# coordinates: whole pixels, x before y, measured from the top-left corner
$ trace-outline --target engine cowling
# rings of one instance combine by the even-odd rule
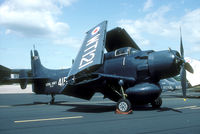
[[[153,79],[158,80],[175,76],[179,74],[180,70],[180,61],[169,51],[160,51],[158,52],[154,52],[149,54],[148,58],[149,70],[150,74]],[[180,56],[178,52],[176,51],[173,52],[178,56]]]

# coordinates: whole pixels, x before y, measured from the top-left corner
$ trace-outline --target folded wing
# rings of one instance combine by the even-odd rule
[[[104,53],[105,43],[106,33],[107,21],[105,21],[103,22],[91,29],[85,34],[87,34],[83,43],[76,58],[68,75],[68,77],[73,76],[82,72],[91,72],[95,70],[101,65],[103,64]]]
[[[119,27],[116,28],[111,30],[107,32],[106,41],[106,45],[105,47],[108,52],[112,51],[116,51],[114,50],[124,47],[131,47],[137,49],[135,50],[140,50],[140,48],[138,46],[125,30]]]

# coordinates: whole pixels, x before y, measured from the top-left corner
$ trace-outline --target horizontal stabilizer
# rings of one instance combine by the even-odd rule
[[[20,83],[20,81],[25,81],[25,80],[29,82],[27,83],[32,83],[37,80],[44,81],[48,81],[49,79],[50,78],[38,77],[24,77],[20,78],[11,78],[7,80],[12,81],[12,83]]]

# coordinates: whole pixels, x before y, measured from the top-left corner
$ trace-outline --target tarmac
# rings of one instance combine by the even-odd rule
[[[26,134],[38,133],[58,134],[62,133],[69,134],[103,134],[107,133],[112,134],[171,134],[175,133],[178,134],[200,134],[200,92],[195,92],[191,89],[187,93],[188,97],[187,102],[183,100],[181,91],[167,92],[162,92],[163,103],[160,109],[153,109],[151,105],[137,106],[133,106],[133,113],[128,115],[123,115],[115,114],[115,105],[116,103],[107,99],[103,99],[103,95],[98,93],[89,101],[62,95],[57,95],[54,106],[49,104],[51,97],[46,95],[34,95],[29,87],[30,92],[23,93],[7,92],[1,92],[0,97],[0,134],[11,134],[15,133]],[[16,86],[8,86],[7,89],[16,89]],[[5,86],[0,86],[0,92],[7,87]]]

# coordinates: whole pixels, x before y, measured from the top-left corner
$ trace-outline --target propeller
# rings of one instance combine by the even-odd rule
[[[181,83],[182,89],[184,100],[187,100],[185,99],[186,97],[186,85],[187,87],[186,82],[186,70],[190,72],[191,73],[195,72],[193,70],[193,69],[189,63],[185,61],[184,56],[184,50],[182,40],[182,36],[181,27],[180,29],[180,49],[182,62],[181,67],[180,73],[181,79]]]
[[[191,73],[195,72],[193,70],[193,69],[189,63],[185,61],[184,56],[184,50],[182,41],[182,37],[181,28],[180,29],[180,55],[181,53],[180,58],[178,55],[174,54],[174,53],[169,47],[170,52],[172,52],[175,57],[181,61],[181,66],[180,64],[181,70],[180,69],[181,83],[182,89],[184,100],[185,102],[186,98],[185,100],[186,96],[186,86],[187,88],[186,81],[186,70],[190,72]]]

